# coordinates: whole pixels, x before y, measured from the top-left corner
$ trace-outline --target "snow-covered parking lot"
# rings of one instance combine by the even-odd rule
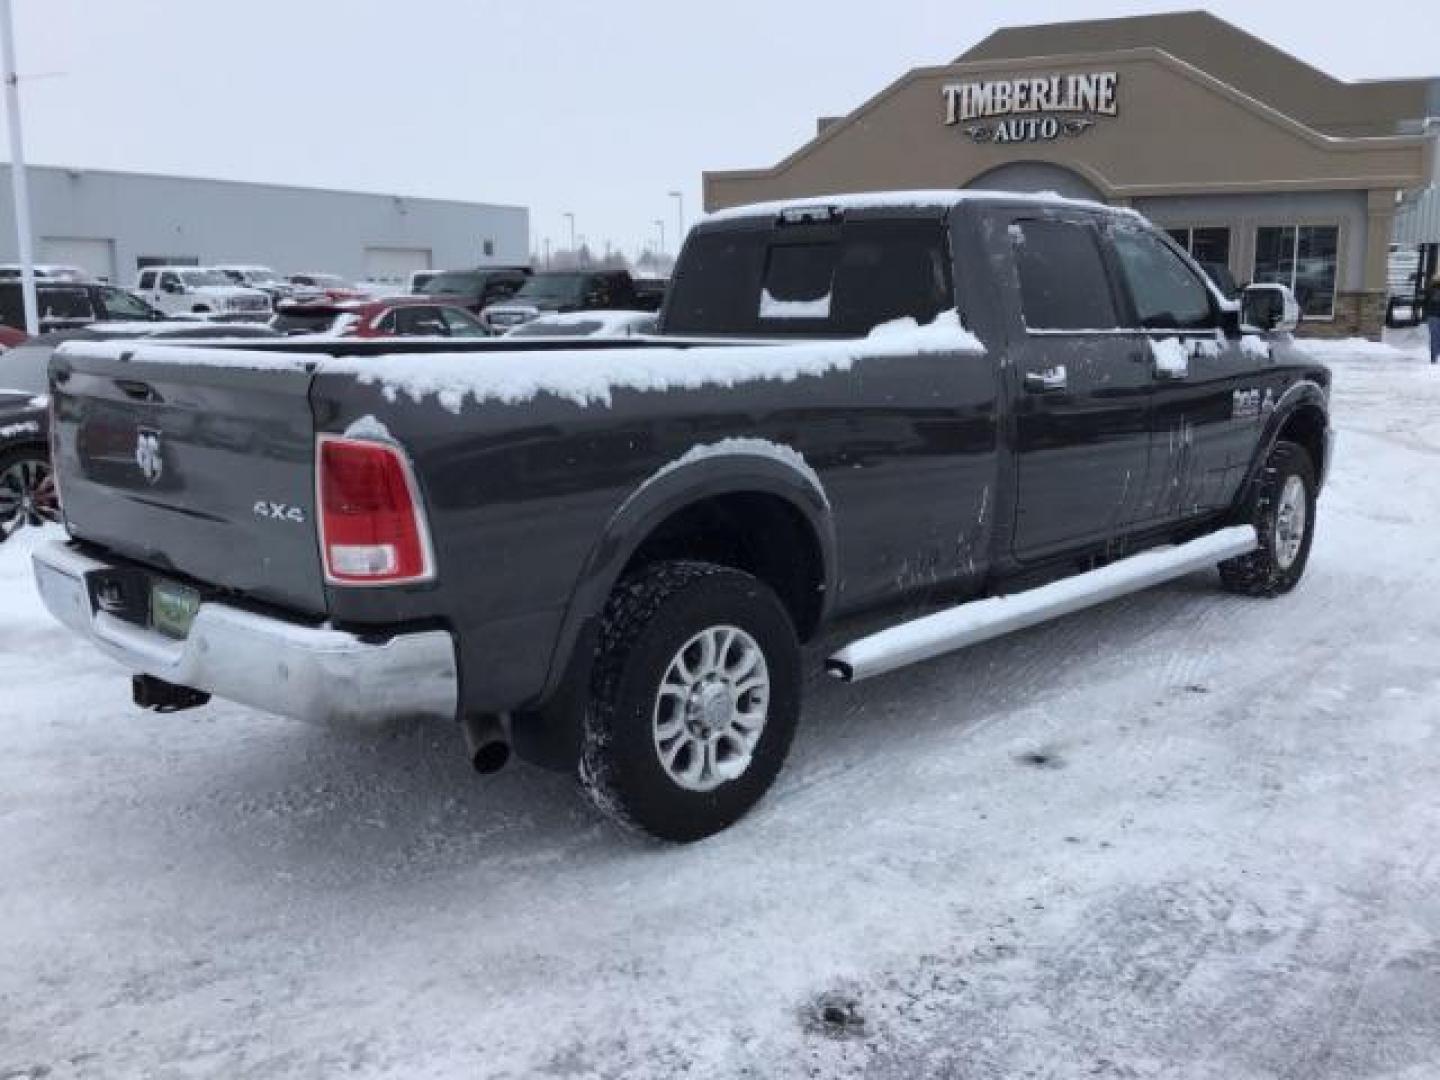
[[[469,774],[453,732],[414,727],[366,738],[319,730],[224,705],[165,717],[131,709],[126,676],[47,619],[30,587],[26,537],[0,547],[0,1078],[629,1077],[913,1077],[1436,1078],[1440,1067],[1440,377],[1411,339],[1399,347],[1330,346],[1340,446],[1307,578],[1294,595],[1266,603],[1222,594],[1209,573],[853,688],[816,682],[792,759],[771,796],[741,826],[693,848],[657,847],[598,822],[563,778],[521,766],[486,781]]]

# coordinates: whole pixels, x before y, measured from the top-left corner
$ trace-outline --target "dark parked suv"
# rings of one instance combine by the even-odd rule
[[[167,318],[161,312],[124,289],[104,283],[73,281],[36,281],[38,316],[42,333],[81,326],[100,321],[118,320],[129,321],[152,321]],[[0,284],[0,323],[24,331],[25,325],[21,286],[19,280],[2,280]]]
[[[503,333],[544,313],[598,310],[652,310],[656,308],[643,306],[630,274],[623,271],[558,271],[535,274],[508,300],[487,306],[481,313],[481,320],[495,333]]]
[[[531,270],[523,267],[499,267],[457,271],[447,271],[436,274],[416,289],[416,294],[434,296],[463,307],[478,315],[486,306],[507,299],[518,291],[531,276]]]

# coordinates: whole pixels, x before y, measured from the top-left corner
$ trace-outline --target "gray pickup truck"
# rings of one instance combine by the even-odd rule
[[[213,695],[292,717],[359,723],[406,715],[456,722],[478,770],[498,769],[511,754],[575,772],[597,805],[618,819],[667,840],[695,840],[734,823],[765,793],[783,764],[800,712],[804,657],[817,655],[838,678],[860,679],[1216,563],[1225,587],[1259,597],[1288,592],[1304,572],[1329,451],[1328,373],[1294,349],[1284,290],[1260,285],[1229,303],[1182,250],[1131,212],[1062,199],[990,193],[922,192],[828,198],[723,211],[688,236],[655,336],[614,341],[138,343],[68,343],[52,359],[52,447],[69,537],[36,551],[37,585],[54,615],[132,670],[135,702],[165,711],[202,704]]]

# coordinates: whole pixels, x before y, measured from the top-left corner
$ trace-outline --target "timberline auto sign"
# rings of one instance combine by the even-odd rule
[[[1004,143],[1050,141],[1062,135],[1079,136],[1094,126],[1096,117],[1117,117],[1118,73],[1104,72],[990,81],[954,83],[943,86],[944,122],[947,126],[961,125],[974,142]]]

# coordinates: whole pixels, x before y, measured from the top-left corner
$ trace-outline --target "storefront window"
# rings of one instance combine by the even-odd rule
[[[1254,281],[1285,284],[1293,290],[1302,312],[1307,317],[1329,318],[1333,316],[1338,264],[1338,226],[1274,226],[1257,228]]]
[[[1231,229],[1223,226],[1207,226],[1203,227],[1170,228],[1165,231],[1199,263],[1224,266],[1229,264]]]

